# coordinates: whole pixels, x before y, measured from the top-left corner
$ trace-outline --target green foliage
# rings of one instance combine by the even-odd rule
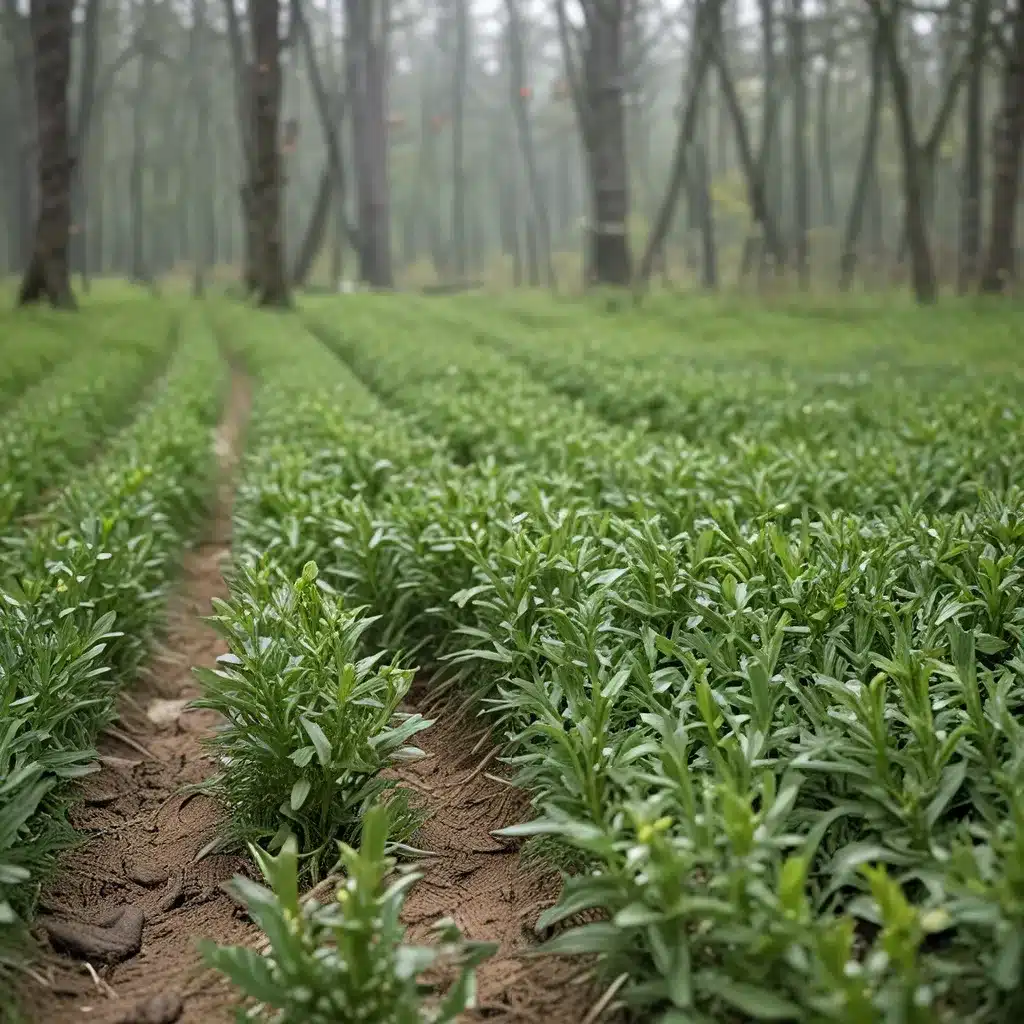
[[[54,482],[66,478],[73,468],[91,456],[105,436],[121,425],[131,412],[139,396],[166,357],[173,334],[171,309],[154,305],[143,319],[134,308],[102,319],[101,324],[86,332],[84,349],[23,395],[5,416],[0,439],[0,525],[5,526],[12,519],[30,509]],[[103,344],[88,336],[91,332],[103,330]]]
[[[435,925],[438,942],[428,946],[406,945],[400,916],[406,893],[420,876],[406,871],[389,883],[396,862],[386,854],[390,811],[377,804],[363,815],[360,848],[338,843],[341,858],[337,869],[345,874],[328,904],[299,899],[299,860],[295,838],[289,836],[276,858],[257,846],[250,848],[270,889],[239,876],[233,882],[235,893],[270,941],[264,957],[246,947],[203,946],[206,962],[227,975],[256,1005],[246,1019],[272,1020],[281,1024],[343,1024],[354,1021],[406,1024],[447,1024],[475,1005],[475,967],[494,951],[494,945],[464,941],[453,921],[444,919]],[[456,967],[459,973],[442,998],[426,1001],[430,988],[417,980],[425,971],[441,966]]]
[[[398,711],[411,685],[413,672],[381,663],[382,653],[360,658],[357,652],[368,622],[359,609],[346,609],[341,601],[318,582],[316,563],[308,562],[298,580],[289,585],[270,562],[257,567],[241,566],[233,581],[231,601],[216,601],[213,623],[229,644],[231,652],[218,658],[218,669],[196,669],[204,694],[194,705],[219,712],[227,721],[209,742],[222,768],[204,787],[227,805],[229,838],[278,850],[288,835],[297,837],[303,876],[317,881],[333,862],[336,839],[353,837],[364,809],[387,792],[391,831],[397,838],[408,838],[418,822],[399,789],[379,772],[398,761],[423,755],[406,741],[430,725],[422,716]]]
[[[644,1015],[676,1022],[738,1017],[811,1021],[1002,1020],[1019,1008],[1022,924],[1014,863],[1018,847],[1024,609],[1018,570],[1024,551],[1019,372],[1007,369],[1004,319],[945,312],[922,321],[894,311],[802,309],[765,313],[656,308],[604,317],[570,304],[481,300],[394,300],[362,296],[306,304],[307,323],[379,397],[358,392],[351,409],[320,417],[306,440],[279,435],[288,468],[253,476],[245,488],[236,540],[240,552],[272,549],[317,561],[334,588],[388,622],[373,637],[396,654],[403,648],[472,691],[506,738],[508,759],[533,794],[538,819],[514,833],[539,836],[585,861],[541,926],[568,926],[582,909],[601,911],[600,922],[560,932],[550,951],[595,950],[611,977],[628,974],[619,995]],[[308,409],[331,404],[324,387],[302,399]]]
[[[213,464],[210,430],[219,406],[225,371],[210,335],[195,318],[159,390],[127,429],[116,437],[101,457],[75,474],[40,513],[38,524],[16,527],[0,559],[0,911],[0,947],[17,946],[10,938],[20,928],[15,915],[30,912],[43,874],[70,835],[62,815],[70,796],[66,782],[94,769],[94,739],[113,716],[116,693],[138,665],[154,627],[184,539],[194,526],[209,493]],[[136,364],[128,349],[126,371]]]

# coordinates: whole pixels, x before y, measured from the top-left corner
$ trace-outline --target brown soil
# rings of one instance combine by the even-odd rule
[[[185,555],[181,583],[169,606],[162,647],[154,654],[138,685],[121,699],[119,725],[106,733],[99,745],[104,769],[83,781],[81,803],[71,815],[75,828],[90,838],[64,858],[60,871],[44,893],[37,930],[54,948],[89,960],[54,960],[35,969],[47,985],[28,985],[22,994],[26,1019],[44,1024],[91,1021],[101,1024],[155,1024],[228,1020],[230,993],[226,983],[202,969],[194,940],[200,936],[224,942],[244,942],[254,935],[220,885],[246,865],[239,857],[211,856],[194,865],[194,857],[215,834],[219,810],[207,797],[183,795],[181,788],[204,779],[213,769],[200,741],[215,723],[209,712],[184,712],[184,703],[199,692],[190,670],[192,665],[210,665],[225,649],[216,633],[201,620],[210,610],[212,597],[227,596],[221,568],[230,546],[232,479],[248,409],[248,387],[244,379],[236,376],[215,444],[221,465],[221,485],[206,537]]]
[[[235,997],[226,980],[202,967],[194,942],[200,937],[220,942],[256,945],[260,936],[221,887],[233,874],[252,871],[241,857],[215,856],[194,860],[214,836],[220,811],[208,798],[181,793],[214,770],[201,742],[217,721],[211,713],[184,710],[198,689],[189,668],[212,663],[225,649],[218,635],[203,622],[212,598],[227,594],[221,568],[229,552],[234,469],[248,408],[247,384],[238,378],[217,439],[223,480],[206,539],[185,555],[182,582],[169,607],[164,642],[133,691],[122,698],[119,723],[102,738],[103,770],[85,780],[72,823],[90,838],[65,857],[58,875],[45,891],[37,931],[58,955],[37,966],[20,994],[27,1020],[42,1024],[90,1021],[99,1024],[217,1024],[231,1020]],[[423,876],[408,897],[404,916],[412,940],[426,939],[433,922],[452,916],[468,938],[500,943],[499,952],[478,970],[478,1008],[470,1018],[561,1024],[583,1022],[598,998],[587,965],[578,959],[522,957],[537,942],[533,929],[539,914],[556,899],[560,883],[553,871],[523,863],[517,843],[495,839],[490,832],[529,817],[526,794],[501,781],[493,745],[481,741],[484,726],[470,715],[438,712],[435,726],[418,737],[429,758],[403,767],[401,777],[429,816],[414,843],[434,855],[420,863]]]
[[[431,714],[435,726],[417,736],[418,743],[431,757],[402,767],[401,780],[420,795],[417,801],[430,815],[413,842],[434,856],[419,865],[423,876],[408,895],[403,916],[412,940],[425,940],[434,921],[451,916],[468,939],[499,942],[499,951],[478,969],[478,1007],[472,1018],[559,1024],[583,1021],[598,998],[586,964],[578,958],[527,958],[521,955],[538,944],[534,926],[541,912],[556,901],[560,888],[559,877],[550,869],[524,862],[518,843],[494,837],[491,832],[530,818],[527,794],[503,781],[494,746],[483,740],[484,727],[480,719],[442,710]]]

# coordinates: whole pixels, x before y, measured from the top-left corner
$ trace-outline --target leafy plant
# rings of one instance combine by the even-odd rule
[[[288,835],[296,836],[303,877],[320,878],[332,861],[336,839],[353,837],[363,811],[386,793],[392,834],[408,837],[419,821],[408,806],[405,792],[380,772],[397,761],[423,756],[408,740],[431,724],[420,716],[398,710],[412,683],[413,673],[394,662],[381,666],[382,653],[359,657],[360,638],[371,623],[358,609],[350,609],[318,579],[317,564],[309,562],[295,583],[288,583],[270,559],[256,566],[240,565],[231,585],[231,600],[215,602],[214,625],[229,643],[230,653],[220,657],[217,669],[196,668],[204,693],[194,706],[218,711],[227,721],[209,742],[221,769],[204,787],[228,806],[227,839],[279,849]]]
[[[277,857],[254,845],[250,849],[270,889],[239,876],[233,881],[234,892],[268,938],[269,948],[264,956],[245,947],[202,946],[206,962],[227,975],[256,1004],[245,1019],[256,1017],[284,1024],[340,1024],[359,1021],[369,1024],[448,1024],[475,1005],[475,968],[496,949],[492,944],[464,941],[452,920],[441,920],[433,928],[439,941],[431,946],[405,945],[400,916],[405,896],[420,876],[406,871],[388,883],[397,862],[386,854],[390,813],[386,806],[374,805],[363,815],[360,848],[338,843],[341,857],[337,867],[344,876],[328,903],[299,899],[299,855],[295,837],[287,837]],[[423,997],[432,990],[418,980],[425,971],[441,967],[456,968],[457,974],[444,996],[431,1002]]]

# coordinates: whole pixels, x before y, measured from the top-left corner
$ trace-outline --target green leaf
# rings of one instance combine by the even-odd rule
[[[332,750],[331,745],[322,729],[317,723],[312,721],[305,716],[301,716],[300,720],[314,747],[321,765],[328,767],[331,762]]]

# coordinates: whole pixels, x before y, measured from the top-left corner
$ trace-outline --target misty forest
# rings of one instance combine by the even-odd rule
[[[3,135],[0,272],[24,273],[23,300],[44,293],[59,305],[71,302],[69,274],[151,282],[169,274],[244,281],[246,289],[279,304],[293,287],[334,286],[343,279],[379,288],[494,282],[562,287],[695,282],[710,290],[778,278],[801,287],[882,288],[909,283],[920,302],[932,302],[940,289],[1005,291],[1013,278],[1024,118],[1024,16],[1014,0],[586,0],[351,0],[230,4],[219,0],[32,3],[4,0],[0,114]]]
[[[525,1024],[1016,1024],[1024,1014],[1024,220],[1024,0],[0,0],[0,1024]]]

